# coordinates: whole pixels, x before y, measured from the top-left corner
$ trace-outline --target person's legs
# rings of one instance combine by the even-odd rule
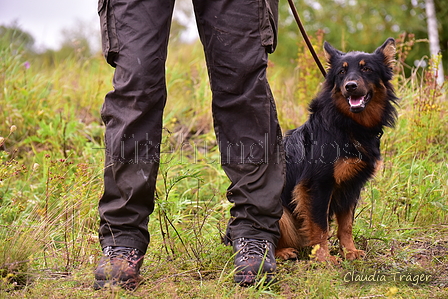
[[[258,241],[264,240],[271,244],[269,256],[271,265],[275,270],[275,261],[272,250],[279,238],[279,227],[278,222],[282,214],[280,196],[284,181],[284,157],[281,131],[278,123],[274,101],[266,77],[267,55],[275,48],[277,1],[259,0],[250,2],[194,0],[195,12],[201,39],[205,52],[213,96],[213,107],[214,125],[221,152],[222,166],[231,181],[227,194],[228,200],[234,203],[231,213],[228,230],[236,251],[245,252],[243,244],[252,244],[247,239]],[[253,278],[246,275],[258,270],[246,265],[250,269],[246,271],[238,271],[236,281],[250,283]],[[241,267],[239,252],[235,260],[236,266]]]
[[[154,194],[158,168],[162,127],[162,115],[166,100],[165,67],[168,40],[174,1],[167,0],[140,1],[136,0],[100,0],[99,11],[103,37],[103,46],[108,62],[116,67],[113,80],[114,90],[107,94],[101,113],[106,129],[105,137],[106,149],[106,162],[104,174],[104,193],[99,203],[100,224],[99,233],[101,245],[109,259],[104,258],[96,272],[96,281],[121,280],[129,277],[114,272],[107,277],[104,263],[116,256],[114,248],[120,249],[119,257],[127,259],[134,268],[137,275],[149,242],[148,219],[154,208]],[[128,248],[130,258],[124,253],[123,248]],[[124,271],[120,262],[120,272]]]

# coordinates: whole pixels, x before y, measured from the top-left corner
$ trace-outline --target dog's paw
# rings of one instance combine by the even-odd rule
[[[362,259],[365,255],[365,251],[356,249],[348,250],[345,248],[344,248],[340,250],[341,255],[347,260],[349,260]]]
[[[341,259],[339,257],[330,255],[321,255],[317,256],[311,257],[311,260],[317,262],[322,263],[326,263],[332,265],[338,265],[341,263]]]
[[[298,253],[296,249],[292,248],[279,248],[281,249],[276,249],[275,254],[276,257],[285,260],[291,259],[295,259],[298,257]]]
[[[324,246],[322,248],[320,244],[317,244],[313,246],[310,256],[310,259],[314,261],[326,263],[325,262],[335,265],[339,265],[341,261],[338,257],[330,255],[329,249]]]
[[[327,262],[332,265],[340,265],[341,263],[341,259],[337,256],[331,256],[331,255],[327,258],[326,262]]]

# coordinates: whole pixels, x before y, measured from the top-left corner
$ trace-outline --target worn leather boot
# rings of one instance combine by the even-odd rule
[[[235,261],[234,259],[236,270],[234,280],[242,286],[248,286],[254,284],[266,274],[266,279],[265,283],[271,282],[273,278],[273,274],[276,269],[276,261],[274,256],[275,248],[273,244],[266,240],[261,240],[244,238],[240,238],[232,241],[235,254]]]
[[[103,249],[104,256],[100,259],[98,266],[95,271],[95,276],[94,289],[98,290],[104,287],[108,287],[119,286],[128,290],[134,290],[139,284],[141,280],[140,272],[140,268],[143,262],[144,254],[137,249],[125,247],[108,246]]]

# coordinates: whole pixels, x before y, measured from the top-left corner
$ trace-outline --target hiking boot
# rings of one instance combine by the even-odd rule
[[[141,280],[140,272],[140,268],[143,262],[144,254],[137,249],[126,247],[108,246],[103,249],[103,256],[100,260],[98,266],[95,271],[95,276],[94,289],[97,290],[106,287],[119,286],[129,290],[134,290],[138,285]]]
[[[242,286],[247,286],[255,284],[260,277],[261,279],[265,273],[266,275],[266,279],[265,283],[272,281],[274,273],[276,269],[276,261],[274,255],[275,249],[273,244],[266,240],[249,239],[245,238],[240,238],[232,241],[235,254],[235,263],[236,271],[234,279],[236,283],[238,283]]]

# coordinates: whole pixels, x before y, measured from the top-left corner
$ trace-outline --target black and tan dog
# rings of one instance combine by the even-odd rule
[[[276,250],[276,256],[285,259],[296,258],[297,254],[296,249],[309,246],[315,246],[315,260],[336,262],[336,258],[330,255],[328,244],[330,221],[334,215],[338,224],[337,235],[340,242],[340,251],[343,257],[350,260],[362,257],[364,252],[355,248],[352,233],[354,211],[360,196],[361,189],[372,176],[381,160],[380,153],[380,140],[384,127],[393,127],[397,114],[394,105],[397,100],[391,83],[395,53],[395,40],[390,38],[373,53],[355,52],[342,53],[326,42],[324,46],[326,59],[328,63],[328,73],[321,92],[311,103],[309,107],[310,114],[309,119],[303,126],[289,132],[285,138],[284,143],[286,153],[287,171],[286,183],[282,196],[284,214],[280,221],[281,237]]]

